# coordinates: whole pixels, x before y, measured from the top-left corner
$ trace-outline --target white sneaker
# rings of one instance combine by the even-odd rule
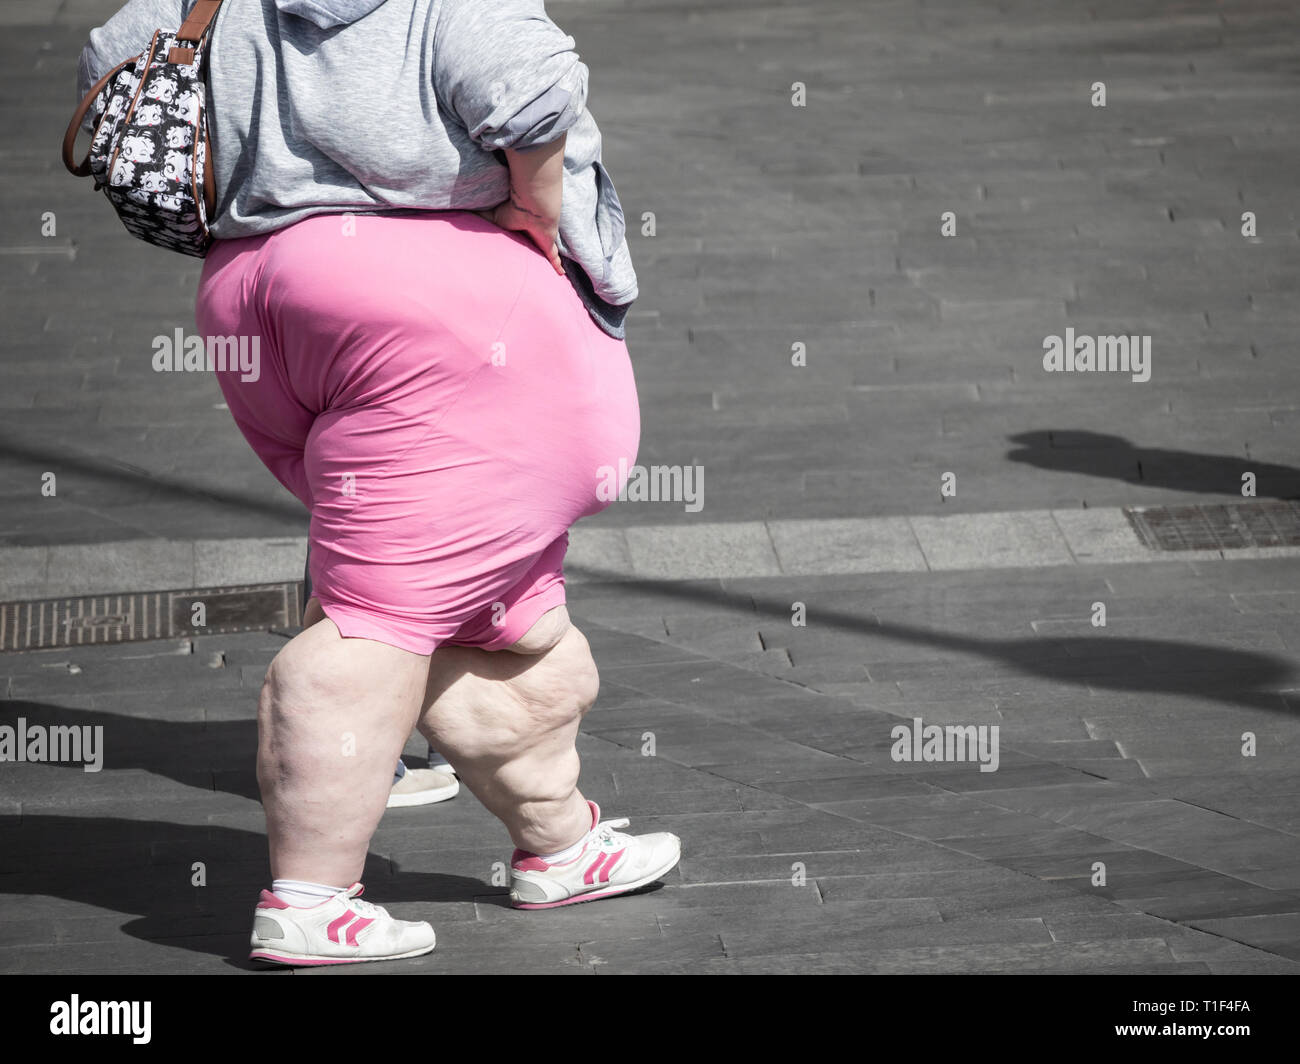
[[[393,785],[386,803],[388,808],[394,808],[427,805],[451,799],[459,793],[460,784],[456,775],[431,768],[421,769],[405,769],[402,775]]]
[[[513,907],[523,909],[541,909],[579,903],[631,892],[658,880],[678,863],[681,853],[680,839],[671,833],[655,833],[633,837],[614,830],[629,825],[627,818],[601,822],[598,804],[589,801],[594,826],[579,857],[563,864],[548,865],[537,855],[516,849],[512,858],[510,896]]]
[[[364,887],[358,883],[317,905],[305,908],[290,906],[269,891],[262,891],[255,912],[249,959],[291,966],[310,966],[400,959],[425,954],[435,949],[436,936],[430,923],[395,920],[381,907],[359,900]]]

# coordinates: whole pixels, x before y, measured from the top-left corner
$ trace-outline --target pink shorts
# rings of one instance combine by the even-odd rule
[[[634,463],[639,441],[639,408],[626,344],[605,334],[590,317],[567,278],[557,275],[531,242],[465,211],[356,216],[318,215],[268,235],[216,242],[206,259],[195,308],[199,330],[208,340],[223,394],[236,423],[264,464],[310,511],[310,571],[316,599],[344,636],[370,638],[422,655],[447,642],[498,650],[518,640],[543,613],[565,601],[562,564],[571,524],[604,508],[619,486],[611,477]],[[242,342],[245,359],[229,357]]]

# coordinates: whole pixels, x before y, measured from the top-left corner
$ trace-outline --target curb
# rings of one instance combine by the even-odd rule
[[[1035,510],[934,516],[801,520],[573,529],[565,571],[570,583],[683,580],[1002,569],[1143,562],[1247,559],[1300,556],[1298,547],[1171,551],[1154,550],[1141,543],[1121,508],[1089,510]],[[95,544],[0,548],[0,601],[166,589],[264,584],[301,579],[307,537],[120,541]]]

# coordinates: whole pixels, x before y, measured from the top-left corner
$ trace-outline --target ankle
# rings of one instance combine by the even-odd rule
[[[595,824],[592,807],[577,791],[557,809],[546,810],[547,815],[531,818],[530,831],[512,834],[516,847],[525,852],[534,855],[558,855],[584,845]]]
[[[286,879],[275,879],[270,892],[290,906],[297,908],[310,908],[321,904],[348,888],[307,881]]]

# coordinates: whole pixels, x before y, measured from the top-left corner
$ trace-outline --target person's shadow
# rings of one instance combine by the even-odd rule
[[[1293,687],[1300,678],[1300,668],[1295,661],[1251,650],[1223,646],[1157,639],[1101,636],[1039,637],[1021,640],[973,637],[883,621],[880,626],[866,629],[878,637],[919,644],[991,659],[1020,672],[1067,686],[1201,698],[1252,709],[1279,712],[1290,711],[1282,691]],[[818,610],[819,622],[847,621],[850,615]]]
[[[259,971],[265,966],[247,960],[253,909],[260,891],[268,885],[267,840],[263,833],[216,825],[183,825],[156,820],[128,820],[110,817],[23,814],[0,817],[0,892],[15,895],[48,895],[133,916],[121,929],[137,939],[224,958],[229,965]],[[402,871],[388,858],[369,853],[362,878],[367,887],[365,898],[379,904],[477,901],[507,905],[506,891],[476,879],[454,875]]]
[[[258,740],[257,719],[221,721],[180,721],[131,716],[25,700],[6,700],[0,703],[2,722],[13,727],[18,719],[24,719],[28,727],[103,727],[102,770],[141,769],[191,787],[225,792],[256,801],[260,800],[255,768]],[[83,762],[47,762],[47,766],[84,771]]]
[[[1300,499],[1300,469],[1250,458],[1135,446],[1123,437],[1083,430],[1032,430],[1008,437],[1017,446],[1007,453],[1007,460],[1057,472],[1079,473],[1172,490],[1241,497],[1243,473],[1254,473],[1256,497],[1289,500]]]
[[[260,802],[255,766],[258,744],[257,719],[182,721],[124,715],[101,710],[89,710],[27,700],[0,700],[0,723],[14,726],[19,719],[25,720],[28,728],[85,727],[103,726],[102,770],[140,769],[201,790],[222,792]],[[44,762],[49,767],[85,771],[82,761]],[[408,767],[424,767],[422,756],[401,755]]]

